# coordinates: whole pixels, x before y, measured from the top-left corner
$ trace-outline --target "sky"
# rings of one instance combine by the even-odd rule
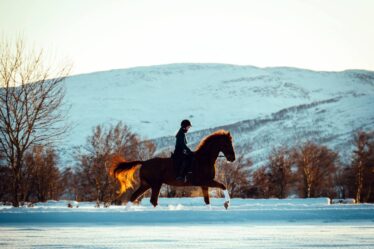
[[[115,69],[174,63],[222,63],[265,67],[284,66],[329,71],[340,71],[348,69],[364,69],[374,71],[374,1],[370,0],[62,0],[0,0],[0,35],[9,40],[21,36],[29,46],[42,49],[60,61],[70,61],[73,65],[72,74],[78,74]]]

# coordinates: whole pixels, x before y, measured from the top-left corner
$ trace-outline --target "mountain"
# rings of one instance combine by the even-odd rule
[[[281,145],[292,145],[309,140],[319,142],[339,151],[344,161],[351,155],[353,132],[359,129],[374,130],[374,72],[359,70],[350,70],[339,72],[323,72],[284,67],[266,68],[220,64],[171,64],[165,65],[106,71],[68,77],[66,81],[66,103],[72,106],[69,118],[72,128],[65,141],[66,146],[83,145],[87,136],[91,134],[92,128],[98,124],[112,124],[123,121],[144,138],[155,140],[159,151],[173,147],[175,138],[181,120],[187,118],[191,120],[193,126],[188,135],[189,140],[192,148],[205,136],[215,130],[223,128],[231,131],[234,140],[235,148],[253,159],[255,164],[259,165],[264,161],[272,148]]]

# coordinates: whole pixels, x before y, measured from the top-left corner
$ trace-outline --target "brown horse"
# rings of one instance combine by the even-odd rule
[[[131,196],[129,204],[133,203],[140,196],[146,191],[151,188],[152,192],[150,201],[155,208],[158,203],[158,198],[161,187],[163,183],[175,186],[201,186],[204,197],[204,200],[207,205],[210,205],[208,188],[210,187],[222,189],[226,200],[224,204],[226,210],[229,206],[230,198],[227,189],[223,184],[215,180],[215,162],[220,152],[222,152],[228,161],[233,162],[235,159],[235,154],[232,142],[232,138],[229,132],[223,130],[219,130],[203,139],[199,144],[194,154],[194,159],[192,165],[192,174],[186,183],[176,180],[176,173],[174,169],[172,158],[154,158],[146,161],[118,162],[114,162],[110,170],[110,174],[118,180],[121,187],[119,192],[121,196],[125,191],[133,186],[135,172],[139,169],[140,186]]]

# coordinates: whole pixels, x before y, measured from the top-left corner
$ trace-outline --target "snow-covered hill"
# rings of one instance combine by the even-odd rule
[[[82,145],[96,124],[112,124],[122,120],[145,139],[155,139],[159,150],[173,146],[175,134],[181,120],[187,118],[192,121],[193,127],[188,135],[192,146],[209,133],[219,128],[230,129],[234,138],[235,147],[249,153],[257,165],[265,160],[268,152],[275,146],[290,145],[307,140],[314,140],[325,144],[341,152],[343,159],[349,157],[353,130],[362,129],[374,129],[374,72],[358,70],[351,70],[340,72],[320,72],[291,68],[263,68],[218,64],[173,64],[108,71],[69,77],[65,82],[67,87],[66,101],[71,105],[70,122],[74,125],[66,140],[67,146]]]

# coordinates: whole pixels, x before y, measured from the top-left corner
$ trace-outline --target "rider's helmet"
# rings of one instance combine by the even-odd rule
[[[184,128],[189,127],[187,126],[192,126],[190,121],[188,120],[183,120],[181,123],[181,127]]]

